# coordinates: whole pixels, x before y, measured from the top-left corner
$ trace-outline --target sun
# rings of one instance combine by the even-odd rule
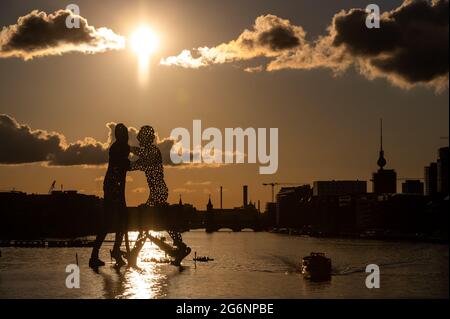
[[[137,54],[138,60],[138,72],[139,82],[143,85],[147,83],[148,75],[149,75],[150,59],[151,55],[158,49],[159,43],[159,38],[154,30],[146,25],[140,25],[132,34],[129,41],[130,46],[132,50]]]
[[[134,52],[141,58],[148,58],[151,54],[155,52],[158,47],[159,43],[159,39],[156,33],[149,27],[144,25],[137,28],[132,34],[130,40],[131,47]]]

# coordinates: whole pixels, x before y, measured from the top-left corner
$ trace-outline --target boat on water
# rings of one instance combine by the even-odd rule
[[[309,256],[304,257],[302,260],[301,271],[305,279],[309,279],[313,281],[326,281],[331,280],[331,272],[332,264],[330,258],[326,257],[324,253],[311,252]]]
[[[210,258],[206,256],[200,256],[202,257],[197,257],[192,260],[199,262],[203,262],[214,261],[214,259],[212,258]]]
[[[205,262],[214,261],[214,259],[207,256],[197,256],[197,254],[195,251],[193,261],[200,262]]]

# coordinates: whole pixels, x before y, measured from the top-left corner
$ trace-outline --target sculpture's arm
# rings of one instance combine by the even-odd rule
[[[144,160],[143,162],[142,158],[139,158],[135,161],[131,161],[130,166],[130,171],[142,170],[143,172],[144,168]]]

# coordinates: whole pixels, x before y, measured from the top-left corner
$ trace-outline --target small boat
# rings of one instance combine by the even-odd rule
[[[203,262],[214,261],[214,259],[206,256],[201,256],[193,258],[194,261]]]
[[[331,267],[332,269],[331,259],[326,257],[324,253],[317,253],[313,252],[308,256],[304,257],[302,260],[301,271],[305,279],[309,279],[313,281],[326,281],[331,280]]]
[[[194,255],[193,261],[204,262],[214,261],[214,259],[207,256],[197,256],[197,252],[195,252]]]

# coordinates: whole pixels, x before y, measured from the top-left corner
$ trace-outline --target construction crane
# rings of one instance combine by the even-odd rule
[[[290,185],[295,186],[308,184],[310,183],[290,183],[276,182],[272,182],[270,183],[264,183],[261,185],[266,186],[271,186],[271,190],[272,202],[274,202],[275,198],[275,186],[286,185]]]
[[[54,180],[51,185],[48,191],[48,194],[52,194],[53,190],[54,191],[56,183],[56,180]]]

